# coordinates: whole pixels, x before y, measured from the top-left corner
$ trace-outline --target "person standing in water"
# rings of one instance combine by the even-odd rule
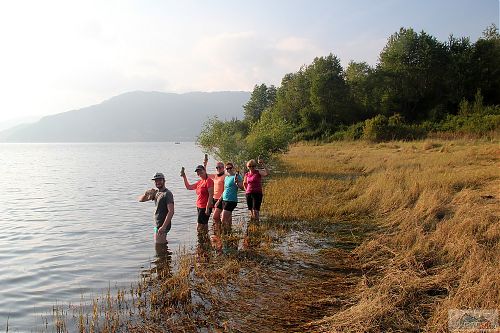
[[[208,174],[208,177],[212,179],[214,183],[213,204],[213,225],[214,235],[220,235],[221,227],[221,215],[223,207],[222,206],[222,200],[221,198],[224,191],[224,182],[226,175],[224,171],[224,164],[221,162],[217,162],[216,167],[216,174]],[[204,164],[205,170],[207,170],[208,159],[208,155],[205,153]]]
[[[243,184],[244,184],[245,191],[248,209],[250,214],[251,221],[259,222],[259,217],[260,209],[263,197],[262,184],[262,177],[269,176],[269,171],[265,165],[263,160],[258,158],[260,168],[257,170],[257,163],[253,159],[248,161],[246,166],[249,170],[245,175]]]
[[[155,208],[154,217],[155,225],[154,240],[156,244],[167,244],[167,233],[171,230],[172,218],[174,214],[174,198],[172,192],[165,187],[165,176],[159,172],[154,175],[152,179],[155,183],[156,189],[154,188],[148,190],[138,198],[140,202],[150,201],[154,201],[156,209]]]
[[[181,170],[181,177],[183,178],[186,189],[191,190],[196,190],[197,198],[196,204],[197,208],[197,231],[200,240],[208,239],[208,222],[212,211],[213,203],[214,184],[213,180],[209,178],[203,165],[198,165],[195,169],[195,171],[200,178],[196,183],[192,184],[189,183],[183,167]]]
[[[242,178],[239,174],[235,172],[233,163],[229,162],[225,164],[225,169],[227,173],[224,183],[224,191],[220,200],[222,200],[222,229],[224,234],[230,233],[232,224],[232,211],[236,208],[238,201],[237,194],[238,188],[245,191]]]

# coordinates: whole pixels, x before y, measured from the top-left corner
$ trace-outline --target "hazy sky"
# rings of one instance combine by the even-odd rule
[[[446,40],[450,34],[458,37],[467,36],[474,42],[488,25],[499,22],[499,0],[263,0],[243,1],[231,0],[197,1],[137,0],[101,1],[0,0],[0,118],[0,122],[13,118],[58,113],[94,104],[127,91],[137,90],[173,92],[233,90],[251,91],[254,85],[262,83],[279,85],[284,74],[297,71],[302,64],[310,64],[315,57],[333,53],[340,58],[344,67],[350,60],[365,61],[374,65],[389,36],[401,27],[411,27],[418,31],[423,30],[441,40]]]

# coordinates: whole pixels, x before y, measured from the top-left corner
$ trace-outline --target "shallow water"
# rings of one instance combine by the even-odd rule
[[[150,179],[157,170],[166,174],[167,187],[174,193],[175,211],[172,229],[168,236],[170,250],[174,252],[185,246],[191,248],[195,246],[196,215],[194,191],[187,191],[179,174],[180,167],[185,165],[189,181],[194,182],[197,178],[193,168],[202,162],[203,152],[193,143],[98,143],[58,144],[0,144],[0,331],[5,331],[8,319],[10,332],[27,331],[42,324],[42,318],[50,312],[54,304],[79,303],[82,297],[98,294],[109,287],[128,285],[137,279],[142,270],[150,267],[156,256],[153,240],[153,202],[138,203],[137,197],[154,184]],[[210,160],[209,171],[216,165]],[[240,201],[240,209],[245,205]]]

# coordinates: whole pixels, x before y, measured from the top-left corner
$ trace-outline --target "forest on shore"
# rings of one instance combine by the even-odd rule
[[[469,38],[450,36],[447,41],[440,41],[423,31],[417,32],[410,28],[403,28],[389,37],[376,65],[371,66],[365,62],[350,61],[347,68],[343,68],[338,57],[332,54],[315,58],[311,64],[302,66],[297,72],[287,74],[282,78],[280,87],[263,84],[256,84],[249,100],[244,106],[244,119],[234,119],[223,121],[217,118],[211,118],[205,123],[197,141],[207,151],[222,160],[242,161],[260,155],[268,157],[274,153],[286,151],[291,142],[317,140],[322,142],[363,139],[376,142],[392,140],[410,140],[424,138],[431,134],[444,136],[454,135],[487,136],[497,132],[500,122],[500,37],[498,28],[493,24],[484,30],[482,37],[472,43]]]

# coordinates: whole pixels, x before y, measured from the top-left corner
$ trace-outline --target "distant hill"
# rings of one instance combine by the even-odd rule
[[[135,91],[122,94],[96,105],[45,117],[35,123],[17,127],[0,132],[0,141],[5,142],[109,142],[144,141],[190,141],[195,139],[208,117],[216,115],[223,120],[234,118],[243,119],[243,106],[250,97],[250,92],[195,92],[183,94]]]

